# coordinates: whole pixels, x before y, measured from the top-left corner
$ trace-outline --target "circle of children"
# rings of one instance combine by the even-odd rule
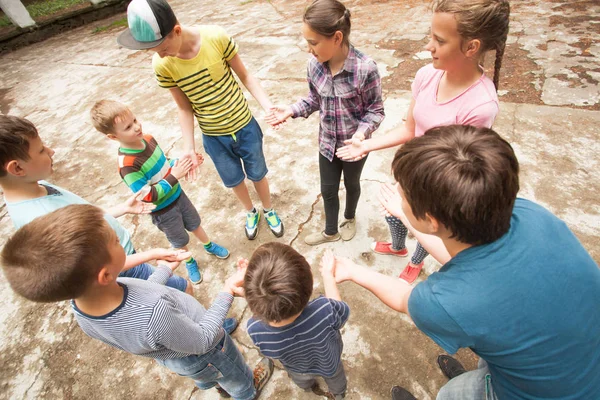
[[[319,393],[316,377],[324,377],[330,398],[345,398],[347,383],[341,356],[343,346],[340,331],[349,317],[349,306],[341,300],[336,284],[349,280],[367,289],[392,309],[410,315],[416,326],[450,354],[466,346],[480,357],[478,369],[467,372],[456,359],[443,354],[436,360],[449,381],[440,390],[437,399],[600,399],[600,314],[593,305],[600,304],[600,269],[563,222],[536,203],[517,197],[519,165],[511,145],[490,128],[498,112],[497,84],[509,26],[510,7],[507,0],[435,0],[432,5],[431,38],[426,47],[434,61],[417,72],[412,87],[412,101],[405,123],[388,134],[370,138],[384,118],[381,82],[375,62],[350,44],[351,13],[337,0],[316,0],[305,9],[302,32],[312,56],[308,64],[309,95],[291,106],[274,106],[258,82],[244,67],[236,42],[217,26],[181,26],[165,0],[133,0],[128,7],[128,29],[117,38],[124,48],[153,50],[153,68],[159,86],[170,90],[178,108],[185,152],[178,161],[167,160],[156,139],[146,134],[128,106],[106,99],[96,103],[90,113],[96,129],[119,143],[118,159],[121,177],[135,194],[123,204],[103,211],[72,193],[44,181],[52,172],[52,149],[45,147],[33,123],[19,117],[1,116],[1,182],[9,214],[18,230],[7,242],[2,252],[3,270],[14,291],[30,300],[44,302],[70,300],[77,321],[85,333],[121,350],[151,358],[180,375],[191,378],[200,389],[216,388],[224,398],[257,399],[272,373],[274,358],[280,361],[295,385]],[[202,242],[207,253],[227,259],[229,250],[210,240],[193,205],[181,188],[180,179],[194,179],[203,158],[195,151],[194,116],[203,132],[203,145],[226,187],[231,188],[247,212],[245,231],[249,240],[256,238],[262,214],[275,238],[284,235],[284,225],[271,203],[261,132],[232,70],[266,112],[265,121],[277,129],[289,118],[306,117],[319,110],[319,166],[326,227],[305,237],[309,245],[352,239],[356,231],[355,213],[361,191],[360,177],[369,152],[400,145],[391,164],[397,186],[384,185],[379,195],[391,233],[391,242],[375,242],[371,248],[377,253],[406,258],[405,238],[411,229],[420,244],[399,278],[382,275],[327,250],[320,263],[325,295],[312,300],[313,278],[308,261],[290,246],[274,242],[259,246],[249,260],[239,259],[237,272],[228,279],[208,310],[195,300],[190,282],[199,283],[203,276],[187,247],[190,231]],[[165,234],[174,250],[158,249],[136,253],[128,232],[114,219],[125,213],[151,213],[152,222]],[[253,314],[246,330],[264,357],[252,371],[230,337],[238,322],[226,316],[235,296],[244,296]],[[413,288],[428,252],[444,266]],[[492,49],[496,55],[493,80],[486,77],[480,64],[485,53]],[[347,193],[343,222],[338,225],[339,189],[342,172]],[[252,205],[244,178],[251,180],[264,207],[262,212]],[[414,399],[410,392],[395,385],[390,392],[393,399]],[[189,280],[172,273],[185,260]],[[157,259],[158,268],[145,263]]]

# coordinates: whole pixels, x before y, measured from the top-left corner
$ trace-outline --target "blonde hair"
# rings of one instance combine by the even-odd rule
[[[111,100],[100,100],[92,107],[90,114],[94,128],[105,135],[114,133],[116,120],[131,112],[127,106],[119,102]]]
[[[453,14],[457,22],[457,29],[459,34],[464,40],[479,39],[481,42],[481,53],[482,57],[488,50],[495,50],[496,55],[493,81],[497,91],[499,86],[499,75],[509,29],[510,6],[508,0],[433,0],[432,5],[433,12],[448,13]]]
[[[316,33],[329,38],[333,37],[338,30],[343,34],[343,45],[350,46],[349,37],[351,29],[351,14],[344,4],[336,0],[314,0],[306,9],[302,20]]]

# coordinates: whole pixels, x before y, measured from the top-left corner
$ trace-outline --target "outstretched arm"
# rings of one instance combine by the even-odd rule
[[[336,300],[341,301],[341,297],[336,283],[335,276],[336,260],[332,251],[328,249],[325,253],[321,261],[320,266],[325,292],[325,296],[332,299]]]
[[[350,280],[370,291],[389,307],[396,311],[408,314],[408,300],[413,289],[411,285],[402,280],[375,272],[371,269],[360,266],[346,258],[340,257],[335,257],[336,261],[335,272],[335,278],[338,283],[343,281]]]

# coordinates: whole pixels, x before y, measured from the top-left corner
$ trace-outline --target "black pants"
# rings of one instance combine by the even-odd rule
[[[356,208],[361,194],[360,181],[360,177],[367,157],[355,162],[347,162],[335,157],[331,162],[319,153],[319,164],[321,184],[321,192],[324,204],[326,223],[325,234],[330,235],[335,235],[338,231],[339,198],[338,194],[342,171],[344,178],[344,185],[346,189],[346,205],[344,216],[347,220],[355,217]]]

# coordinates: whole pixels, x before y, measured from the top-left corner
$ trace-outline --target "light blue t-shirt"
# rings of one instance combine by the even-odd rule
[[[48,195],[41,197],[13,203],[6,202],[6,206],[11,219],[14,225],[17,229],[30,222],[34,219],[38,217],[52,212],[63,207],[74,204],[91,204],[82,198],[66,190],[45,181],[40,181],[39,184],[47,188]],[[129,232],[111,215],[105,214],[106,220],[116,233],[127,255],[134,254],[134,248],[130,238]]]
[[[409,299],[409,312],[416,326],[452,355],[460,348],[469,347],[488,363],[492,379],[492,386],[499,399],[600,399],[600,270],[566,224],[539,205],[523,199],[516,199],[509,231],[496,242],[470,248],[461,252],[425,281],[415,287]]]

